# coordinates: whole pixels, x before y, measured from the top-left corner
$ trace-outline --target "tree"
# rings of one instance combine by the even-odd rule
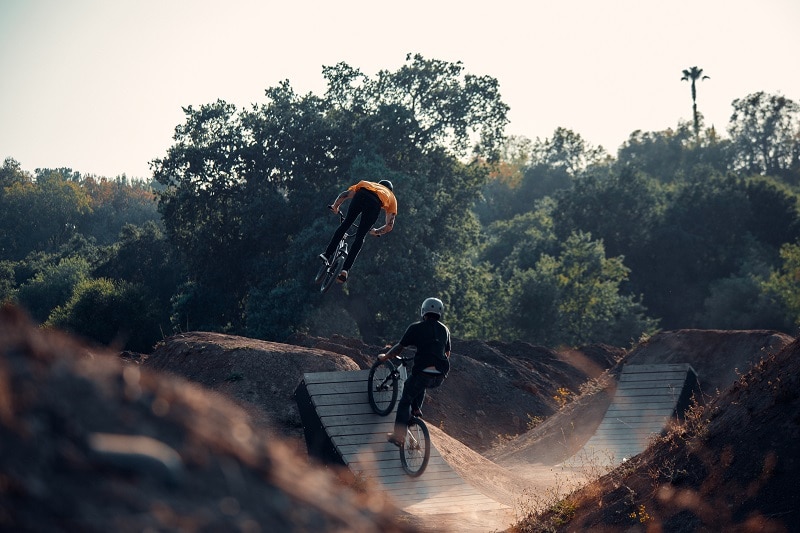
[[[408,54],[404,65],[396,72],[380,71],[375,82],[366,84],[366,89],[379,107],[395,107],[410,111],[419,127],[419,134],[415,142],[424,149],[447,147],[457,156],[466,155],[473,133],[478,135],[478,141],[472,148],[473,154],[495,159],[503,139],[503,131],[508,121],[506,114],[509,108],[500,98],[498,80],[489,76],[477,76],[465,72],[462,62],[449,62],[433,59],[426,59],[420,54]]]
[[[241,303],[249,277],[247,272],[249,244],[243,234],[243,205],[248,199],[246,181],[255,163],[250,159],[241,117],[234,106],[220,101],[196,109],[191,106],[184,109],[187,122],[175,129],[176,144],[170,148],[165,158],[154,161],[154,178],[167,187],[160,194],[159,207],[169,239],[185,260],[191,282],[205,292],[207,298],[215,294],[205,311],[211,321],[202,323],[236,327],[242,325]]]
[[[140,326],[149,320],[147,306],[141,290],[125,282],[117,282],[103,278],[86,279],[78,283],[70,300],[63,305],[56,308],[46,322],[45,326],[63,329],[105,345],[110,345],[119,349],[130,349],[149,352],[153,347],[149,333]]]
[[[590,342],[601,342],[622,346],[638,339],[642,333],[652,333],[658,323],[645,315],[646,310],[638,299],[621,291],[621,285],[627,278],[629,271],[624,265],[621,257],[607,258],[602,242],[592,240],[590,234],[578,232],[571,235],[563,244],[559,256],[543,255],[533,269],[517,271],[508,284],[507,322],[512,336],[551,346],[562,344],[578,345]]]
[[[17,294],[17,302],[29,312],[34,320],[40,323],[44,323],[55,308],[67,303],[72,296],[75,288],[79,283],[89,278],[90,267],[87,261],[81,257],[70,257],[61,260],[56,264],[49,265],[20,287]]]
[[[626,263],[638,273],[639,268],[646,268],[653,228],[658,224],[666,202],[665,190],[657,181],[642,173],[630,168],[623,168],[620,172],[615,171],[600,179],[590,173],[576,180],[572,188],[560,191],[556,196],[557,205],[553,212],[554,231],[562,241],[575,231],[587,232],[602,240],[608,253],[613,256],[622,255],[626,256]]]
[[[689,69],[684,69],[682,72],[683,75],[681,79],[683,81],[690,81],[691,85],[691,89],[694,129],[696,138],[699,142],[700,122],[697,109],[696,100],[697,96],[696,83],[698,79],[701,80],[710,79],[708,75],[703,75],[703,69],[694,66]]]
[[[534,267],[542,254],[555,254],[558,249],[558,239],[555,234],[552,213],[555,208],[555,202],[550,197],[536,202],[530,211],[506,220],[498,220],[486,228],[486,239],[479,256],[481,260],[489,264],[491,270],[507,280],[515,270],[526,270]]]
[[[690,181],[682,183],[670,193],[663,209],[653,221],[649,241],[641,245],[647,261],[637,265],[636,286],[645,296],[645,303],[653,315],[660,317],[664,328],[697,327],[696,318],[709,294],[711,283],[719,279],[726,278],[737,272],[741,261],[752,242],[747,226],[752,219],[752,210],[744,183],[732,177],[702,175]]]
[[[794,185],[800,184],[800,104],[782,96],[758,92],[741,99],[735,99],[732,105],[734,109],[728,128],[732,143],[734,170],[745,173],[777,176]]]
[[[329,86],[324,97],[296,95],[287,81],[267,91],[268,103],[241,112],[224,102],[185,111],[186,123],[176,129],[175,143],[165,158],[154,161],[154,177],[165,187],[158,199],[168,236],[186,259],[189,280],[176,298],[176,309],[191,310],[196,323],[235,332],[264,331],[286,332],[285,316],[291,316],[294,324],[302,324],[312,312],[313,285],[296,281],[313,278],[313,271],[302,277],[305,269],[316,269],[311,250],[324,248],[334,223],[323,204],[355,180],[391,178],[398,192],[400,208],[397,229],[379,243],[368,239],[355,266],[357,273],[344,287],[343,306],[368,340],[397,336],[396,323],[406,323],[418,301],[443,288],[438,283],[437,264],[443,261],[470,261],[465,255],[476,246],[480,227],[469,209],[476,200],[490,170],[483,159],[465,160],[470,142],[478,137],[472,152],[491,160],[501,143],[507,108],[499,98],[496,79],[463,73],[463,65],[425,59],[416,54],[397,72],[381,71],[374,80],[343,63],[323,69]],[[386,279],[387,270],[397,274],[396,282]],[[274,327],[252,323],[274,319]],[[362,294],[371,294],[366,306]]]
[[[492,178],[483,189],[483,196],[476,209],[483,223],[488,225],[497,220],[510,219],[531,210],[534,202],[570,187],[573,181],[589,168],[596,169],[607,165],[610,161],[610,157],[603,147],[594,147],[577,134],[565,128],[557,128],[551,138],[537,139],[533,142],[508,144],[503,157],[495,169],[504,170],[515,169],[508,177],[493,173]],[[527,152],[524,159],[518,154],[523,147]],[[522,161],[528,162],[521,166]]]
[[[35,180],[14,179],[0,191],[0,258],[18,260],[23,258],[34,250],[52,252],[57,250],[74,236],[83,216],[91,212],[91,200],[85,190],[73,178],[74,174],[67,171],[40,171]]]
[[[773,301],[784,309],[788,318],[796,328],[800,327],[800,282],[800,243],[787,243],[782,247],[780,252],[782,263],[763,284],[764,291],[771,297]]]
[[[19,162],[14,159],[9,157],[4,160],[3,165],[0,169],[0,190],[15,184],[30,183],[34,180],[31,175],[23,171]]]
[[[537,138],[532,147],[531,156],[531,166],[546,166],[553,169],[563,169],[570,177],[575,178],[582,172],[591,166],[599,164],[609,159],[609,155],[603,147],[595,147],[586,141],[578,134],[568,129],[559,127],[554,132],[552,137],[541,140]]]
[[[129,283],[131,291],[138,290],[146,306],[145,316],[141,317],[137,333],[141,339],[152,344],[164,335],[172,331],[171,317],[172,309],[171,299],[185,279],[185,271],[179,256],[164,234],[160,225],[151,220],[140,226],[131,224],[125,225],[119,235],[117,242],[103,250],[102,257],[97,261],[93,273],[94,278],[104,278],[112,280],[116,283]]]
[[[99,245],[109,245],[116,241],[123,227],[127,224],[141,226],[150,221],[161,221],[158,213],[155,195],[147,184],[139,181],[129,182],[123,177],[112,180],[103,177],[87,176],[81,180],[81,185],[91,198],[91,212],[82,218],[78,230],[85,235],[94,237]]]

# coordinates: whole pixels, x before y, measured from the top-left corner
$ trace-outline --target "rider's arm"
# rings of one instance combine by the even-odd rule
[[[392,231],[396,215],[386,212],[386,221],[384,226],[370,230],[370,233],[375,236],[383,235]]]
[[[345,201],[353,197],[356,191],[346,190],[337,196],[334,202],[331,206],[331,208],[334,213],[338,213],[340,205]]]
[[[389,360],[401,354],[405,347],[401,343],[396,343],[386,354],[379,354],[378,357],[379,361]]]

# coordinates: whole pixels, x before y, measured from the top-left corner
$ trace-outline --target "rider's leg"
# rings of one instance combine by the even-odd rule
[[[412,374],[405,382],[403,392],[398,403],[394,427],[394,435],[401,440],[405,439],[408,423],[411,417],[411,406],[415,399],[420,393],[424,396],[426,383],[422,376]]]
[[[346,232],[355,221],[358,216],[361,212],[361,206],[359,202],[356,202],[354,198],[349,207],[346,215],[340,226],[335,231],[324,253],[329,263],[339,243]]]
[[[348,256],[342,268],[345,271],[349,271],[353,264],[361,248],[366,235],[375,223],[380,213],[381,209],[379,204],[369,199],[363,200],[363,208],[358,229],[349,251]],[[354,201],[357,199],[354,196]]]
[[[424,382],[425,386],[419,394],[412,400],[411,407],[411,415],[417,417],[423,417],[421,408],[425,400],[428,387],[429,388],[434,388],[439,386],[443,382],[444,378],[438,375],[430,375],[424,372],[419,375]]]
[[[422,416],[421,408],[424,402],[426,395],[426,388],[423,388],[422,391],[413,398],[411,404],[411,416]]]

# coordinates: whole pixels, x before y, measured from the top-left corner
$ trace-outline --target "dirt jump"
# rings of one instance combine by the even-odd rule
[[[382,348],[351,339],[298,337],[286,344],[195,331],[167,338],[149,354],[116,353],[55,331],[38,328],[20,311],[4,307],[0,319],[0,529],[27,531],[432,531],[505,531],[558,500],[570,501],[569,515],[550,516],[544,530],[644,531],[656,525],[664,531],[712,531],[716,526],[741,531],[795,531],[800,519],[786,502],[798,502],[796,443],[798,433],[798,347],[793,337],[770,331],[665,331],[629,350],[599,345],[559,351],[519,342],[454,341],[451,375],[441,387],[431,392],[424,409],[432,440],[444,461],[471,487],[502,506],[493,511],[418,516],[400,509],[377,483],[336,465],[326,465],[309,456],[294,390],[307,372],[349,372],[367,369]],[[687,417],[691,430],[654,440],[646,451],[609,473],[592,464],[566,467],[564,463],[594,434],[614,396],[618,378],[626,364],[689,363],[697,372],[705,412]],[[712,513],[722,504],[728,512]]]

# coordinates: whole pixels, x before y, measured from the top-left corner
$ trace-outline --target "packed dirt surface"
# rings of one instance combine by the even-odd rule
[[[503,531],[601,475],[590,467],[568,469],[562,465],[593,434],[614,394],[616,377],[625,363],[687,362],[697,371],[704,393],[704,414],[690,419],[695,427],[706,428],[695,438],[666,438],[572,497],[570,512],[529,531],[759,531],[750,526],[764,525],[763,531],[796,531],[797,469],[799,350],[792,337],[769,331],[665,331],[629,350],[601,345],[559,351],[520,342],[454,341],[451,373],[443,386],[431,391],[423,409],[436,447],[454,470],[479,491],[508,507],[508,511],[470,515],[414,516],[399,512],[377,487],[333,466],[323,467],[308,459],[294,393],[304,373],[368,368],[385,346],[370,346],[353,339],[297,336],[286,345],[207,332],[190,332],[165,339],[150,354],[112,353],[54,331],[37,328],[18,310],[3,308],[0,323],[0,531]],[[723,505],[730,511],[720,514],[706,511]]]

